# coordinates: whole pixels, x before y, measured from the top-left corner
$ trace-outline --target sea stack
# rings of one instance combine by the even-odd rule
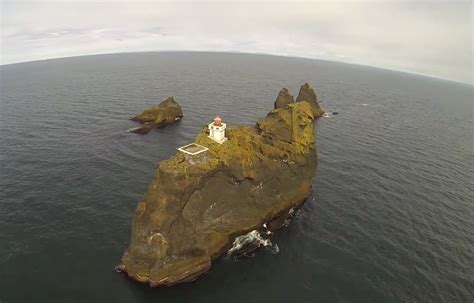
[[[287,88],[282,88],[279,93],[274,104],[274,109],[283,108],[287,107],[289,104],[294,103],[294,98],[289,92]]]
[[[162,127],[173,123],[179,120],[183,117],[183,113],[180,105],[176,102],[172,96],[165,99],[156,106],[151,107],[146,109],[140,114],[130,119],[133,121],[136,121],[146,125],[130,130],[133,132],[143,134],[148,133],[151,129],[156,128]]]
[[[161,162],[147,191],[136,208],[133,219],[130,246],[126,250],[118,267],[119,271],[126,272],[129,277],[152,286],[172,285],[193,280],[211,268],[212,261],[230,249],[236,238],[263,228],[276,229],[282,226],[292,209],[301,205],[311,192],[311,184],[317,168],[317,155],[315,143],[315,119],[321,111],[315,98],[310,101],[304,99],[289,103],[284,107],[273,109],[265,118],[250,126],[226,126],[224,136],[225,140],[221,139],[221,134],[210,133],[210,129],[225,125],[223,119],[218,117],[199,132],[194,142],[180,148],[177,154]]]
[[[321,108],[317,100],[317,98],[316,94],[314,90],[308,83],[304,83],[300,88],[299,94],[298,95],[296,99],[296,102],[305,101],[309,102],[312,108],[313,108],[313,112],[315,116],[321,116],[324,112]]]

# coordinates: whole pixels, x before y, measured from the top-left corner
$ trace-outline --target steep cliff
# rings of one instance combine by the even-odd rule
[[[317,96],[314,90],[308,83],[304,83],[300,88],[300,90],[296,100],[296,102],[305,101],[309,102],[313,110],[313,114],[316,116],[321,116],[324,112],[317,101]]]
[[[316,172],[317,161],[314,120],[316,118],[314,105],[304,99],[272,111],[254,126],[227,127],[228,142],[219,144],[208,138],[206,129],[201,130],[194,142],[209,148],[204,157],[193,160],[191,156],[180,153],[160,163],[153,180],[143,198],[138,204],[133,218],[131,244],[125,252],[118,268],[134,279],[154,286],[174,284],[193,280],[211,267],[211,261],[229,249],[237,237],[259,228],[264,224],[272,228],[280,227],[289,210],[301,204],[310,193],[311,181]]]
[[[279,93],[274,103],[274,107],[275,109],[287,107],[289,104],[297,102],[306,101],[310,104],[313,111],[314,116],[317,117],[321,116],[324,112],[317,101],[317,97],[314,89],[310,87],[309,83],[304,83],[301,87],[298,95],[295,101],[293,96],[289,92],[287,88],[282,88]]]
[[[294,98],[289,92],[287,88],[282,88],[279,93],[274,104],[274,109],[283,108],[287,107],[290,103],[294,103]]]

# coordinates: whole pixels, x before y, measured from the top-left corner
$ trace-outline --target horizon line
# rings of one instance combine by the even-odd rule
[[[366,65],[362,64],[336,60],[319,58],[300,56],[285,55],[273,53],[261,52],[238,51],[234,50],[158,50],[146,50],[142,51],[129,51],[109,53],[110,52],[100,53],[79,55],[56,57],[41,59],[8,63],[4,64],[0,63],[0,67],[21,64],[25,64],[44,61],[53,60],[94,56],[129,54],[150,53],[211,53],[232,54],[255,55],[269,56],[300,59],[305,59],[325,62],[345,64],[362,67],[372,68],[386,71],[403,73],[405,74],[428,78],[435,80],[449,82],[462,85],[474,86],[474,81],[468,82],[463,82],[455,80],[437,77],[437,76],[402,70],[392,69],[385,67]]]

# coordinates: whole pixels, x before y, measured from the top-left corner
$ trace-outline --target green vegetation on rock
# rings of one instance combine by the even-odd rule
[[[171,124],[177,121],[183,117],[183,113],[181,108],[179,104],[175,101],[173,97],[168,97],[162,101],[159,105],[150,107],[146,109],[140,114],[130,119],[133,121],[136,121],[145,124],[143,127],[137,128],[132,130],[132,132],[143,134],[148,133],[151,129],[156,128],[162,127],[166,125]]]
[[[280,227],[291,208],[299,206],[310,193],[311,181],[315,174],[317,162],[314,119],[323,113],[316,100],[299,100],[273,110],[253,126],[228,126],[226,134],[229,140],[220,145],[208,137],[206,129],[201,129],[194,142],[208,148],[205,156],[198,159],[193,156],[180,153],[160,163],[153,180],[143,198],[138,204],[133,219],[131,244],[124,254],[119,269],[138,281],[148,283],[153,286],[170,285],[194,280],[201,274],[210,269],[213,260],[229,249],[234,239],[267,223],[272,228]]]

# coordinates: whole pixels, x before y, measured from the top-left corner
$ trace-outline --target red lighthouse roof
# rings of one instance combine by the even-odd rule
[[[215,126],[221,126],[222,122],[222,119],[218,116],[216,116],[213,121]]]

